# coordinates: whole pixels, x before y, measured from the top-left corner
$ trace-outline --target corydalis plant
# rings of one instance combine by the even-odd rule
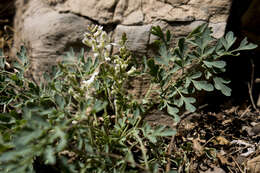
[[[123,36],[121,41],[118,45],[114,43],[111,43],[110,39],[106,32],[102,30],[103,28],[99,26],[89,26],[88,31],[84,35],[83,43],[91,48],[94,55],[94,61],[98,64],[90,79],[83,81],[83,86],[87,86],[91,83],[97,78],[97,82],[100,87],[96,88],[99,93],[105,94],[109,101],[111,106],[114,110],[116,115],[122,114],[123,109],[128,109],[130,105],[134,105],[134,101],[132,100],[132,96],[128,94],[124,87],[125,82],[128,81],[128,78],[135,75],[136,69],[134,65],[130,65],[131,59],[131,54],[126,48],[125,44],[126,40],[126,36]],[[111,55],[111,50],[112,46],[120,46],[119,55]]]
[[[97,56],[92,57],[85,57],[84,50],[77,54],[71,50],[60,64],[53,70],[53,74],[46,81],[44,85],[38,85],[23,77],[25,63],[19,65],[22,70],[11,72],[6,71],[6,63],[1,55],[0,60],[0,89],[6,99],[1,100],[7,111],[0,115],[0,172],[9,173],[25,173],[38,171],[44,164],[60,172],[109,172],[139,172],[143,171],[150,172],[158,172],[159,167],[163,167],[166,159],[164,154],[166,146],[163,142],[166,136],[171,136],[175,134],[174,130],[163,127],[152,128],[147,124],[143,122],[136,110],[137,105],[126,92],[123,84],[128,77],[135,74],[134,66],[125,63],[131,61],[130,54],[123,45],[124,39],[118,56],[109,56],[110,60],[105,58],[101,47],[96,49]],[[99,38],[102,34],[95,34],[97,30],[92,32],[91,37],[95,40],[94,44],[99,45]],[[21,57],[24,62],[28,62],[24,48]]]
[[[197,108],[193,105],[197,99],[191,96],[194,92],[203,90],[208,91],[212,91],[215,89],[220,90],[224,95],[229,96],[231,95],[231,90],[227,85],[230,81],[226,80],[220,76],[220,73],[225,72],[226,62],[221,59],[225,56],[239,56],[239,51],[255,49],[258,46],[247,42],[246,38],[243,40],[238,48],[232,50],[232,45],[237,41],[232,32],[228,32],[226,36],[216,40],[211,36],[212,31],[206,23],[194,29],[187,37],[180,38],[175,46],[171,46],[172,36],[168,30],[165,35],[159,26],[152,28],[152,33],[161,39],[155,42],[159,47],[159,55],[154,58],[148,60],[147,65],[150,69],[149,74],[153,77],[153,82],[157,84],[160,89],[158,90],[160,97],[160,109],[167,108],[168,113],[173,116],[174,116],[176,121],[179,121],[178,113],[180,108],[184,106],[187,111],[194,112]]]

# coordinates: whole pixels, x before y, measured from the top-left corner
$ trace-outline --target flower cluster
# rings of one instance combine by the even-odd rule
[[[94,57],[97,58],[103,59],[104,57],[104,60],[108,61],[111,59],[109,58],[112,47],[113,44],[112,44],[108,35],[104,30],[103,32],[103,28],[102,26],[94,25],[96,26],[91,25],[93,26],[89,26],[88,29],[89,32],[84,33],[84,38],[82,42],[89,47],[91,47],[94,54]]]
[[[119,76],[124,74],[128,76],[133,74],[137,70],[134,66],[130,68],[131,69],[127,71],[129,64],[131,56],[127,54],[127,50],[124,44],[121,41],[120,46],[121,46],[119,50],[120,52],[120,56],[118,55],[111,55],[112,46],[116,46],[117,44],[111,42],[111,40],[108,34],[104,31],[102,26],[94,25],[88,27],[88,32],[84,33],[84,38],[82,42],[87,46],[91,48],[93,52],[95,60],[98,57],[100,64],[105,64],[113,68],[115,73],[115,75]],[[99,66],[88,80],[82,82],[82,87],[86,87],[87,88],[92,84],[95,79],[95,78],[99,73]]]

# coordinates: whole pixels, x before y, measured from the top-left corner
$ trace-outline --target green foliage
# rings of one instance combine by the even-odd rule
[[[123,36],[119,46],[120,53],[116,55],[110,55],[112,44],[107,34],[99,26],[91,26],[85,34],[83,43],[92,48],[93,57],[86,57],[83,49],[78,54],[71,50],[62,61],[54,67],[51,75],[45,75],[45,83],[38,84],[25,77],[29,64],[26,54],[26,50],[22,47],[16,62],[11,65],[7,62],[4,53],[0,51],[0,133],[0,172],[7,173],[22,173],[33,172],[45,165],[59,172],[91,172],[95,173],[104,172],[138,172],[142,171],[158,173],[159,169],[163,171],[167,163],[167,137],[176,134],[174,130],[160,126],[153,128],[143,120],[150,110],[156,106],[167,111],[178,123],[181,106],[192,112],[196,110],[194,104],[197,100],[191,95],[196,91],[212,91],[216,89],[229,96],[231,91],[227,85],[229,81],[223,79],[217,75],[224,71],[226,63],[220,58],[226,55],[237,55],[237,51],[255,48],[254,44],[248,44],[245,39],[238,49],[230,50],[235,38],[232,33],[228,33],[225,38],[221,38],[214,46],[214,39],[210,36],[211,30],[203,24],[186,37],[179,40],[175,48],[171,48],[171,35],[168,30],[165,35],[159,27],[154,27],[152,33],[162,38],[155,43],[159,45],[159,55],[154,58],[144,59],[144,70],[137,70],[138,66],[132,58],[131,54],[126,48],[126,35]],[[127,91],[125,86],[134,77],[147,74],[151,76],[152,82],[150,87],[142,101],[138,100]],[[159,97],[158,101],[152,98],[154,89]]]
[[[137,74],[132,62],[131,57],[125,46],[125,38],[121,42],[119,55],[110,55],[110,42],[106,33],[97,27],[90,27],[89,32],[85,34],[84,43],[88,44],[88,41],[95,39],[96,41],[91,43],[94,57],[84,57],[84,50],[77,54],[72,49],[57,67],[54,67],[51,76],[46,75],[45,82],[39,85],[24,77],[24,73],[28,70],[28,63],[24,47],[18,55],[19,61],[14,64],[8,72],[7,63],[2,52],[0,57],[1,67],[1,90],[0,141],[0,172],[16,173],[35,172],[35,167],[41,167],[34,164],[48,165],[61,172],[137,172],[141,170],[149,172],[157,172],[165,163],[166,158],[165,154],[166,144],[162,145],[165,137],[174,135],[176,131],[163,127],[152,128],[142,120],[141,114],[144,114],[144,108],[132,96],[128,94],[124,86],[127,81]]]
[[[187,36],[179,39],[175,47],[170,46],[172,36],[168,30],[165,36],[159,26],[152,28],[152,33],[161,39],[155,43],[159,46],[158,56],[153,59],[148,60],[147,65],[149,68],[149,72],[152,77],[154,82],[159,86],[157,91],[160,96],[160,109],[163,109],[167,107],[167,112],[174,117],[177,122],[179,119],[178,115],[180,108],[184,106],[187,111],[193,112],[197,109],[194,105],[196,98],[191,96],[197,91],[205,90],[206,91],[212,91],[215,89],[220,90],[224,95],[229,96],[231,95],[231,90],[227,85],[230,81],[226,80],[219,76],[219,74],[225,71],[226,62],[222,58],[227,55],[232,56],[237,56],[241,50],[249,50],[258,47],[250,42],[249,44],[245,38],[237,49],[230,49],[236,40],[236,38],[231,31],[224,37],[216,41],[211,35],[212,32],[206,23],[198,27]]]

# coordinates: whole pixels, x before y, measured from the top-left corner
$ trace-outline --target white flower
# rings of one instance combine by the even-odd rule
[[[99,54],[100,53],[94,53],[94,57],[97,58]]]
[[[111,61],[111,58],[107,56],[106,58],[105,56],[105,61]]]
[[[112,46],[113,45],[109,44],[105,46],[106,50],[111,51],[112,47]]]
[[[90,39],[85,38],[82,40],[83,44],[84,44],[89,47],[93,46],[92,45],[90,41],[88,40]]]
[[[75,119],[74,121],[73,119],[72,124],[74,124],[74,125],[78,123]]]
[[[133,65],[131,68],[127,73],[129,75],[133,74],[136,70],[136,69]]]
[[[95,78],[98,74],[100,72],[96,71],[95,71],[89,80],[85,81],[82,82],[84,86],[88,87],[93,83]]]

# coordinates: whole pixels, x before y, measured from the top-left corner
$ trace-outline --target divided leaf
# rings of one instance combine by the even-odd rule
[[[208,61],[203,61],[203,62],[208,68],[217,67],[215,68],[220,68],[220,69],[225,67],[226,66],[226,62],[224,61],[210,61],[212,62]]]
[[[240,44],[239,48],[235,49],[235,51],[248,50],[254,49],[258,47],[257,45],[252,43],[248,43],[247,38],[244,38]]]
[[[225,96],[231,96],[231,90],[228,86],[224,85],[227,84],[231,81],[227,81],[219,77],[215,77],[213,78],[214,82],[214,85],[216,89],[221,91]]]
[[[206,91],[213,91],[214,89],[213,85],[209,83],[206,81],[198,81],[192,80],[192,81],[194,85],[197,90],[202,90],[202,89]]]
[[[177,122],[181,121],[180,120],[180,118],[177,114],[179,111],[179,109],[171,106],[169,105],[167,105],[167,111],[170,115],[174,117],[174,121]]]

